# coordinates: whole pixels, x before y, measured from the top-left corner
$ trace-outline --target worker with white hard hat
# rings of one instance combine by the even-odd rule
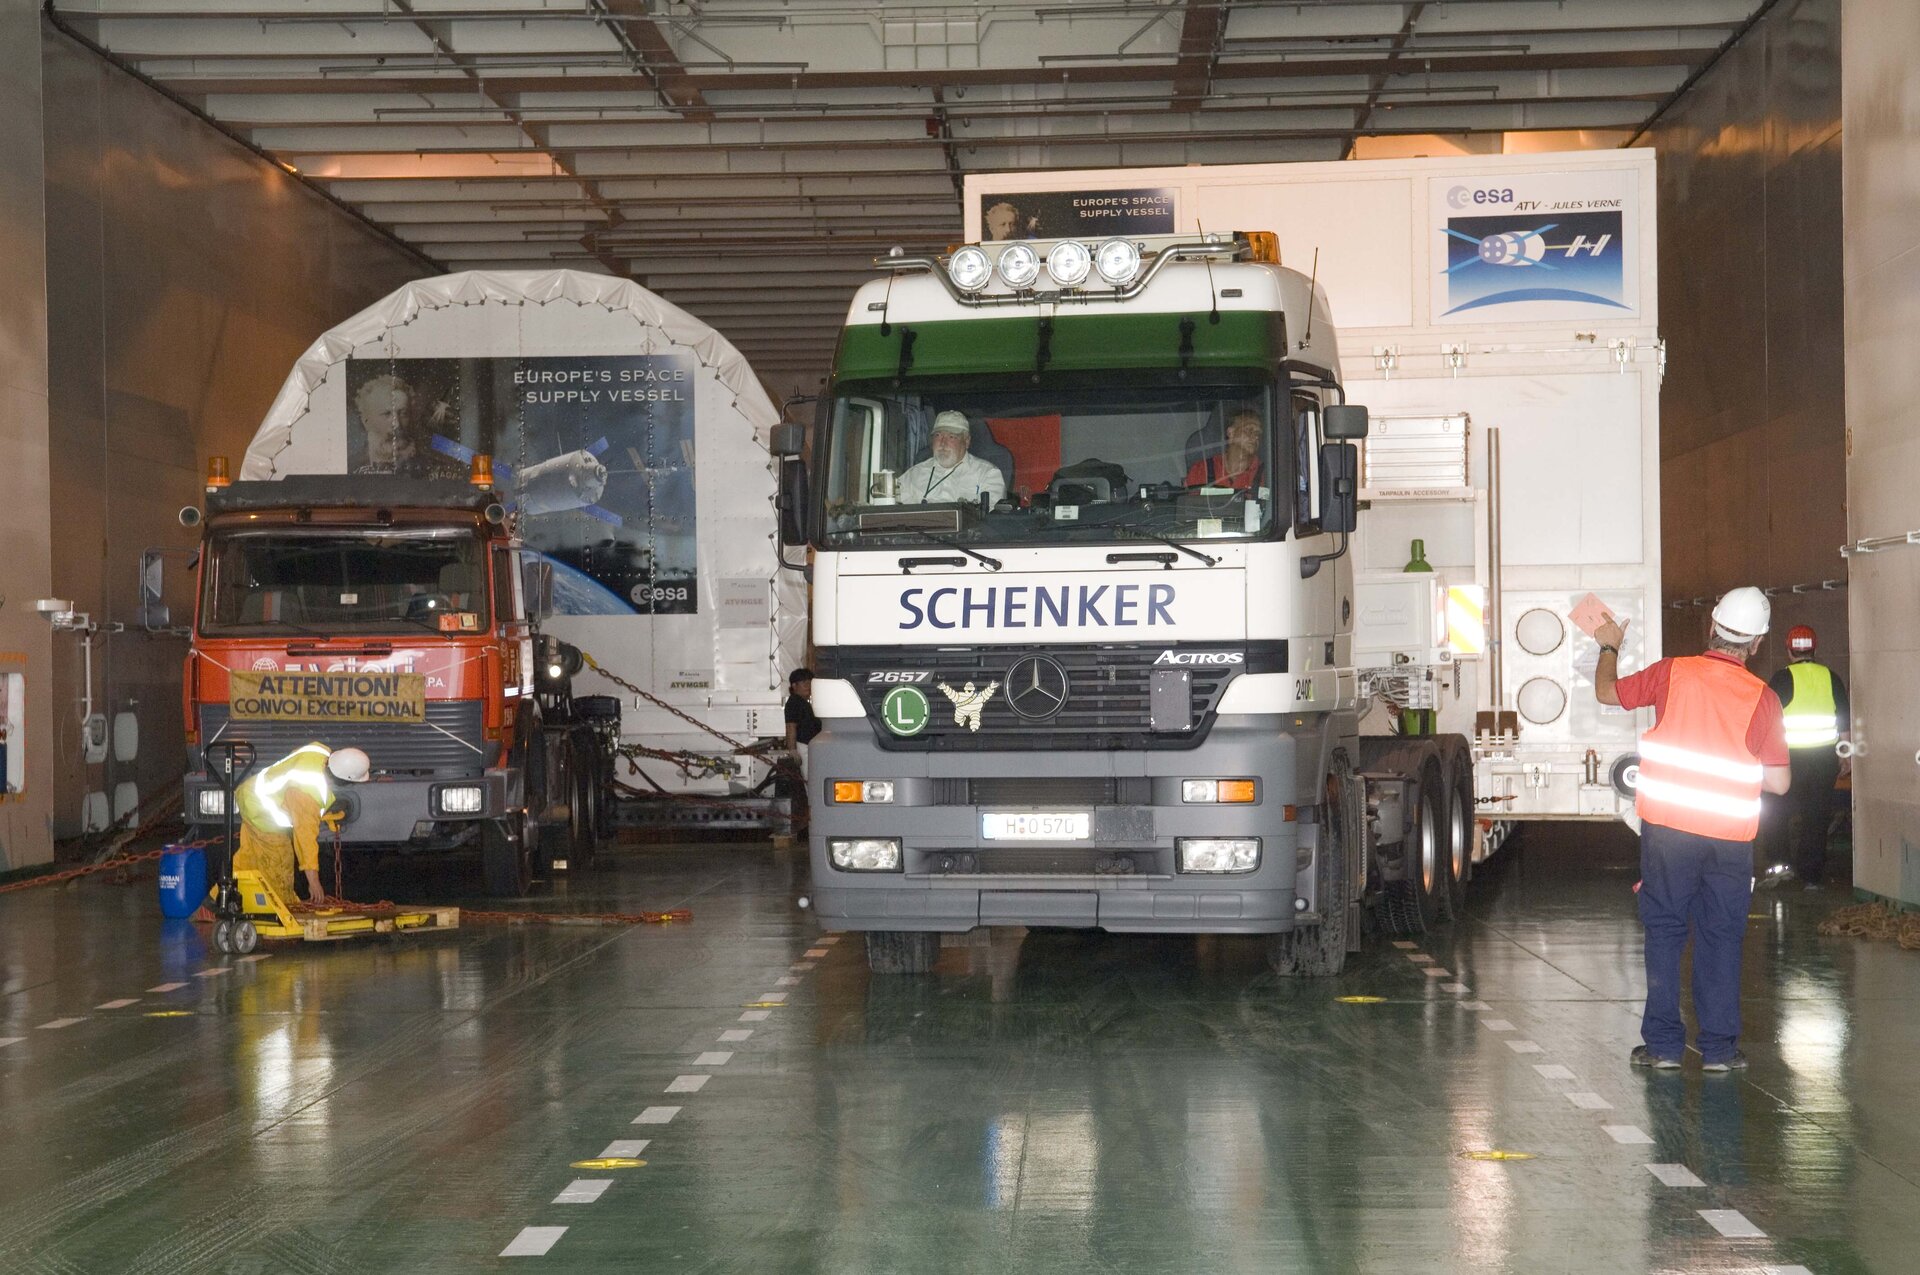
[[[996,505],[1007,496],[1006,478],[995,464],[969,454],[972,435],[968,418],[960,411],[941,411],[933,421],[929,458],[904,470],[898,482],[898,498],[901,504],[951,503],[979,503],[984,493]]]
[[[319,827],[335,803],[334,781],[357,784],[370,778],[370,759],[358,748],[333,749],[315,741],[248,777],[234,795],[240,822],[240,844],[232,866],[256,871],[285,904],[295,902],[295,866],[305,875],[308,901],[318,903],[326,898],[319,876]]]
[[[1691,926],[1693,942],[1693,1001],[1698,1022],[1697,1045],[1706,1071],[1721,1072],[1743,1068],[1747,1061],[1737,1047],[1742,950],[1753,879],[1753,844],[1760,820],[1762,792],[1785,793],[1792,775],[1781,705],[1775,693],[1745,667],[1771,625],[1770,604],[1761,590],[1745,586],[1725,594],[1713,610],[1709,649],[1701,656],[1662,659],[1632,676],[1619,677],[1617,663],[1628,625],[1610,618],[1594,632],[1601,647],[1594,692],[1602,705],[1654,709],[1655,725],[1640,738],[1636,805],[1642,824],[1638,907],[1645,931],[1647,997],[1642,1024],[1643,1043],[1629,1058],[1636,1067],[1679,1068],[1687,1045],[1679,1001],[1679,970]]]

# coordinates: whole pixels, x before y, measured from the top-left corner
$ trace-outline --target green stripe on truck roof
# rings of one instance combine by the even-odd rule
[[[1268,311],[1222,311],[1216,324],[1202,313],[1060,314],[1053,317],[1048,371],[1073,371],[1177,368],[1181,365],[1182,321],[1193,321],[1190,368],[1271,368],[1284,359],[1284,315]],[[834,363],[835,381],[893,378],[899,375],[902,343],[910,332],[913,340],[907,378],[1034,371],[1041,340],[1041,321],[1032,316],[999,316],[988,312],[976,318],[886,325],[864,324],[843,328]]]

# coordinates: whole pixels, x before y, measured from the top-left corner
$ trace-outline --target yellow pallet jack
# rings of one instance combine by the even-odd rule
[[[237,790],[255,765],[256,753],[247,742],[219,742],[204,749],[210,768],[221,783],[225,796],[226,830],[219,873],[214,877],[211,904],[216,917],[212,945],[220,952],[236,955],[252,953],[260,938],[330,941],[363,935],[458,928],[460,909],[453,907],[348,904],[297,909],[281,897],[257,871],[234,867],[233,856],[238,843]],[[339,814],[324,819],[338,842]]]

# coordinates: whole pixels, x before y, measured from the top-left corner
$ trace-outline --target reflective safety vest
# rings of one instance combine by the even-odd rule
[[[1636,807],[1643,821],[1712,838],[1740,841],[1754,838],[1760,818],[1763,766],[1746,744],[1747,732],[1767,685],[1740,665],[1714,656],[1682,657],[1672,661],[1665,711],[1657,725],[1640,739]]]
[[[247,779],[236,793],[236,810],[245,821],[262,830],[292,830],[294,823],[283,801],[288,787],[298,786],[312,794],[323,813],[333,804],[333,793],[327,765],[331,750],[322,744],[314,743],[305,746]]]
[[[1831,748],[1839,741],[1838,716],[1833,674],[1827,667],[1810,659],[1789,664],[1793,685],[1791,700],[1785,707],[1784,720],[1787,744],[1793,750]]]

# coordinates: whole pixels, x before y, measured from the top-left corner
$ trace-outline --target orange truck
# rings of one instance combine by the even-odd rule
[[[370,782],[344,787],[340,842],[345,851],[442,852],[478,848],[487,893],[517,896],[548,871],[583,864],[610,829],[609,788],[621,706],[608,696],[573,696],[570,683],[583,662],[579,650],[540,630],[553,605],[550,566],[517,541],[483,455],[466,480],[372,474],[286,477],[273,481],[227,482],[223,458],[211,465],[204,507],[188,506],[180,520],[201,532],[192,642],[182,678],[188,755],[184,808],[198,835],[215,836],[224,825],[227,795],[205,762],[205,748],[219,741],[251,743],[263,768],[309,742],[365,749],[372,763]]]

